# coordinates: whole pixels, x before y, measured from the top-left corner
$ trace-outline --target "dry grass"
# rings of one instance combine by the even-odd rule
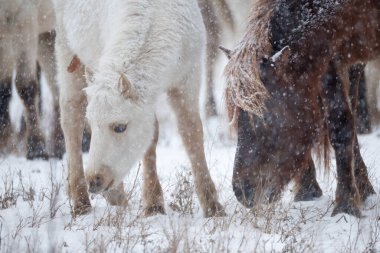
[[[139,170],[130,178],[131,183],[126,190],[130,198],[129,205],[125,208],[109,206],[102,197],[92,198],[94,208],[90,214],[74,218],[70,215],[70,206],[66,198],[64,172],[58,174],[56,169],[51,167],[44,183],[40,183],[20,172],[15,173],[7,172],[1,177],[0,252],[211,252],[322,252],[320,242],[325,239],[334,243],[331,247],[335,252],[375,252],[379,249],[380,239],[380,200],[376,197],[364,210],[369,216],[360,220],[346,215],[330,218],[333,203],[332,198],[326,197],[316,201],[299,203],[294,203],[288,195],[274,204],[261,205],[249,210],[241,206],[232,195],[228,195],[228,199],[224,201],[228,217],[204,219],[194,190],[190,169],[180,167],[170,182],[165,182],[164,193],[165,199],[169,199],[166,209],[168,215],[159,215],[147,218],[143,216],[143,207],[141,197],[141,176]],[[222,187],[221,191],[227,192],[229,185]],[[334,229],[342,234],[334,237]],[[6,220],[12,217],[6,212],[13,212],[12,221]]]

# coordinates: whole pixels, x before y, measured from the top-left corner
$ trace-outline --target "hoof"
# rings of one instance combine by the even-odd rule
[[[52,144],[52,149],[50,153],[50,157],[60,159],[62,159],[65,152],[65,144],[62,136],[62,139],[55,139],[53,145]]]
[[[39,159],[48,160],[49,158],[49,156],[46,151],[45,148],[34,148],[32,149],[28,149],[27,154],[27,156],[26,156],[28,160],[32,160]]]
[[[366,201],[367,198],[372,195],[375,195],[376,193],[371,183],[369,183],[364,186],[360,187],[358,187],[362,202]]]
[[[155,205],[145,208],[144,212],[144,216],[147,217],[159,214],[163,214],[164,216],[165,212],[164,207],[161,205]]]
[[[332,216],[334,216],[340,213],[345,213],[359,218],[362,217],[361,212],[359,208],[354,202],[350,201],[343,201],[340,203],[336,204],[332,213]]]
[[[225,213],[224,208],[220,203],[216,201],[212,206],[207,209],[204,213],[205,218],[214,217],[223,217],[228,215]]]
[[[27,152],[26,156],[28,160],[40,159],[47,160],[49,159],[48,152],[47,154],[46,147],[43,137],[35,136],[31,136],[28,138],[27,145]]]
[[[322,191],[319,186],[318,183],[312,183],[310,186],[306,187],[301,187],[296,194],[294,198],[294,201],[298,202],[299,201],[311,201],[322,196]]]
[[[91,204],[89,203],[85,203],[87,204],[82,204],[74,205],[73,210],[72,208],[71,214],[74,218],[75,217],[82,215],[88,214],[91,210]]]
[[[50,154],[50,158],[55,158],[60,160],[62,159],[64,154],[64,150],[53,150]]]

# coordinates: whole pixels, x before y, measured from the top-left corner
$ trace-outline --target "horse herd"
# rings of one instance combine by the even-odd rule
[[[13,69],[16,68],[16,88],[24,104],[27,141],[26,154],[28,159],[55,157],[61,158],[66,149],[68,164],[68,189],[74,216],[90,211],[91,205],[88,192],[102,194],[111,205],[128,205],[122,180],[137,161],[143,158],[143,195],[145,215],[165,213],[163,193],[156,171],[156,149],[160,125],[155,115],[158,95],[166,93],[175,114],[179,132],[191,163],[197,195],[205,217],[225,215],[224,207],[219,203],[216,189],[207,167],[203,143],[203,130],[199,110],[199,94],[203,68],[207,68],[207,115],[215,115],[215,102],[212,95],[212,64],[215,60],[220,28],[215,24],[217,7],[225,11],[219,12],[231,27],[236,25],[225,0],[134,0],[90,1],[40,0],[32,2],[23,0],[0,0],[0,145],[3,151],[10,147],[11,127],[9,109]],[[312,156],[313,147],[327,160],[330,143],[335,152],[337,166],[337,183],[335,205],[332,214],[345,213],[361,217],[360,204],[375,191],[368,177],[367,169],[360,153],[356,130],[355,114],[359,99],[359,84],[364,71],[364,64],[380,57],[380,2],[375,0],[257,0],[247,1],[252,7],[241,42],[232,50],[221,48],[227,54],[225,100],[229,118],[238,138],[232,180],[233,190],[238,201],[249,208],[261,203],[276,201],[288,183],[293,180],[296,186],[295,201],[311,200],[323,195],[315,176],[316,171]],[[37,61],[46,75],[52,91],[55,115],[53,136],[49,155],[40,126]],[[82,156],[83,133],[87,123],[91,130],[88,167],[84,171]],[[377,87],[378,79],[372,80]]]

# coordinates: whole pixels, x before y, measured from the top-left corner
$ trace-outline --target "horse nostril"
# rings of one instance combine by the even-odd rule
[[[102,176],[97,175],[95,178],[95,184],[98,188],[99,187],[102,185],[102,181],[103,181],[101,177]]]
[[[100,175],[96,175],[96,176],[92,178],[89,182],[89,190],[91,193],[95,193],[102,189],[103,183],[104,181],[102,176]]]
[[[254,206],[254,190],[252,186],[247,182],[240,182],[238,183],[233,183],[233,190],[237,199],[240,203],[246,207],[251,208]]]

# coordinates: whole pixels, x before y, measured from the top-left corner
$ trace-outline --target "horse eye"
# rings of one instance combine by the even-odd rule
[[[127,127],[127,124],[118,124],[113,127],[114,132],[119,133],[121,133],[125,131]]]

